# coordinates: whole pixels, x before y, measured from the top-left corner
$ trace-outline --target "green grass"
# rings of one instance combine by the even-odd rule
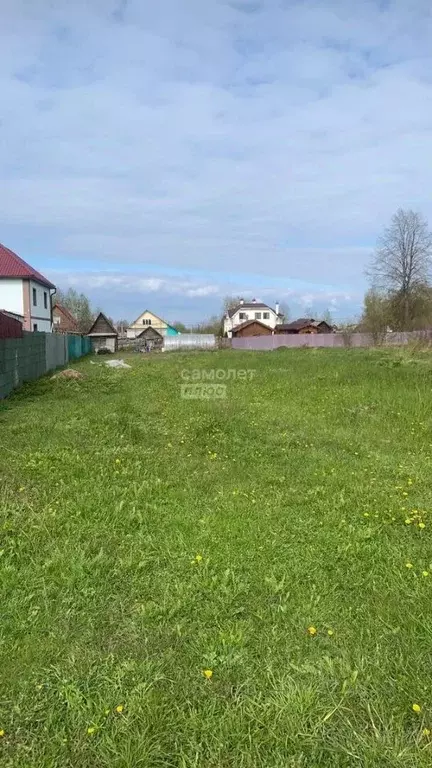
[[[84,361],[74,366],[86,375],[83,381],[42,380],[27,386],[0,406],[0,494],[1,653],[0,765],[4,768],[300,768],[402,766],[415,768],[432,765],[432,740],[421,731],[432,728],[431,644],[432,640],[432,360],[427,354],[391,351],[298,349],[263,353],[226,352],[129,357],[132,371],[113,371]],[[183,370],[255,369],[254,379],[227,380],[227,399],[187,400],[180,398]],[[210,681],[203,676],[203,669],[214,671]]]

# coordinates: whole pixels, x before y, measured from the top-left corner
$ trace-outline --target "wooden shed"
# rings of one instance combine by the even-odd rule
[[[233,328],[232,333],[232,338],[245,337],[252,337],[257,336],[272,335],[273,331],[269,326],[263,323],[258,320],[251,320],[243,323]]]
[[[149,351],[158,349],[162,349],[164,339],[162,333],[152,326],[149,325],[140,333],[136,336],[136,340],[141,346]]]
[[[101,311],[87,334],[87,336],[91,339],[93,351],[97,352],[102,349],[107,349],[111,352],[115,352],[117,350],[118,342],[118,333],[112,324],[105,315]]]

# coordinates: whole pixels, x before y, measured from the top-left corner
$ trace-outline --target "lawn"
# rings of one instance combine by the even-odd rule
[[[26,386],[0,405],[0,480],[1,506],[0,765],[4,768],[279,768],[430,766],[432,759],[432,544],[432,359],[426,354],[394,351],[297,349],[262,353],[211,352],[127,357],[133,369],[114,371],[85,360],[73,366],[86,375],[82,381],[42,380]],[[228,369],[214,380],[226,384],[226,398],[182,399],[181,384]]]

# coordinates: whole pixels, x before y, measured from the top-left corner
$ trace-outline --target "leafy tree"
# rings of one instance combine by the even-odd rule
[[[186,333],[189,331],[188,330],[185,324],[180,321],[176,321],[171,324],[179,333]]]
[[[94,313],[92,310],[89,299],[82,293],[79,294],[75,289],[70,288],[65,292],[58,288],[54,298],[54,301],[66,307],[73,315],[77,319],[79,330],[83,333],[87,333],[94,320]]]
[[[281,302],[279,308],[279,313],[283,318],[283,322],[288,323],[290,318],[290,310],[288,304],[285,302]]]

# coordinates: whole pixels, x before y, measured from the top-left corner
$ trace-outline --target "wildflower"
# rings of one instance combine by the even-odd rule
[[[408,525],[412,523],[412,519],[410,518],[406,518],[405,521],[404,521],[406,525]]]
[[[425,527],[425,523],[423,522],[419,522],[418,526],[420,530],[421,529],[424,529]]]
[[[412,706],[412,710],[417,714],[421,712],[421,706],[419,704],[415,703]]]
[[[195,558],[195,559],[197,563],[201,562],[203,558],[201,554],[197,554]]]
[[[124,708],[122,704],[119,704],[115,709],[115,711],[119,714],[121,714],[123,712]]]
[[[91,726],[87,728],[87,734],[90,735],[94,734],[96,729],[95,727]]]
[[[412,569],[413,568],[413,564],[409,562],[408,563],[407,561],[406,566],[408,569]]]
[[[316,636],[317,633],[317,629],[313,626],[312,625],[308,627],[307,631],[309,635],[309,636],[313,637]]]
[[[5,731],[2,729],[0,729],[0,738],[3,738],[5,734]]]
[[[334,635],[334,631],[332,629],[328,629],[327,632],[328,636],[330,637]]]
[[[403,490],[402,495],[406,497],[407,495],[408,497],[408,492],[404,491]]]
[[[118,458],[116,458],[115,463],[115,464],[119,465],[121,462],[122,461]]]
[[[26,489],[24,487],[20,487],[19,490],[19,492],[22,492]]]
[[[208,680],[210,680],[211,679],[213,675],[213,671],[210,669],[204,669],[203,672],[204,677]]]
[[[428,728],[424,728],[422,731],[422,735],[425,737],[429,737],[431,733],[430,729]]]
[[[422,575],[423,577],[427,577],[429,576],[429,572],[425,570],[423,572],[422,570]]]
[[[364,517],[369,517],[369,513],[365,512],[364,515]]]
[[[109,716],[110,712],[110,711],[108,708],[104,710],[104,715],[105,717]]]

